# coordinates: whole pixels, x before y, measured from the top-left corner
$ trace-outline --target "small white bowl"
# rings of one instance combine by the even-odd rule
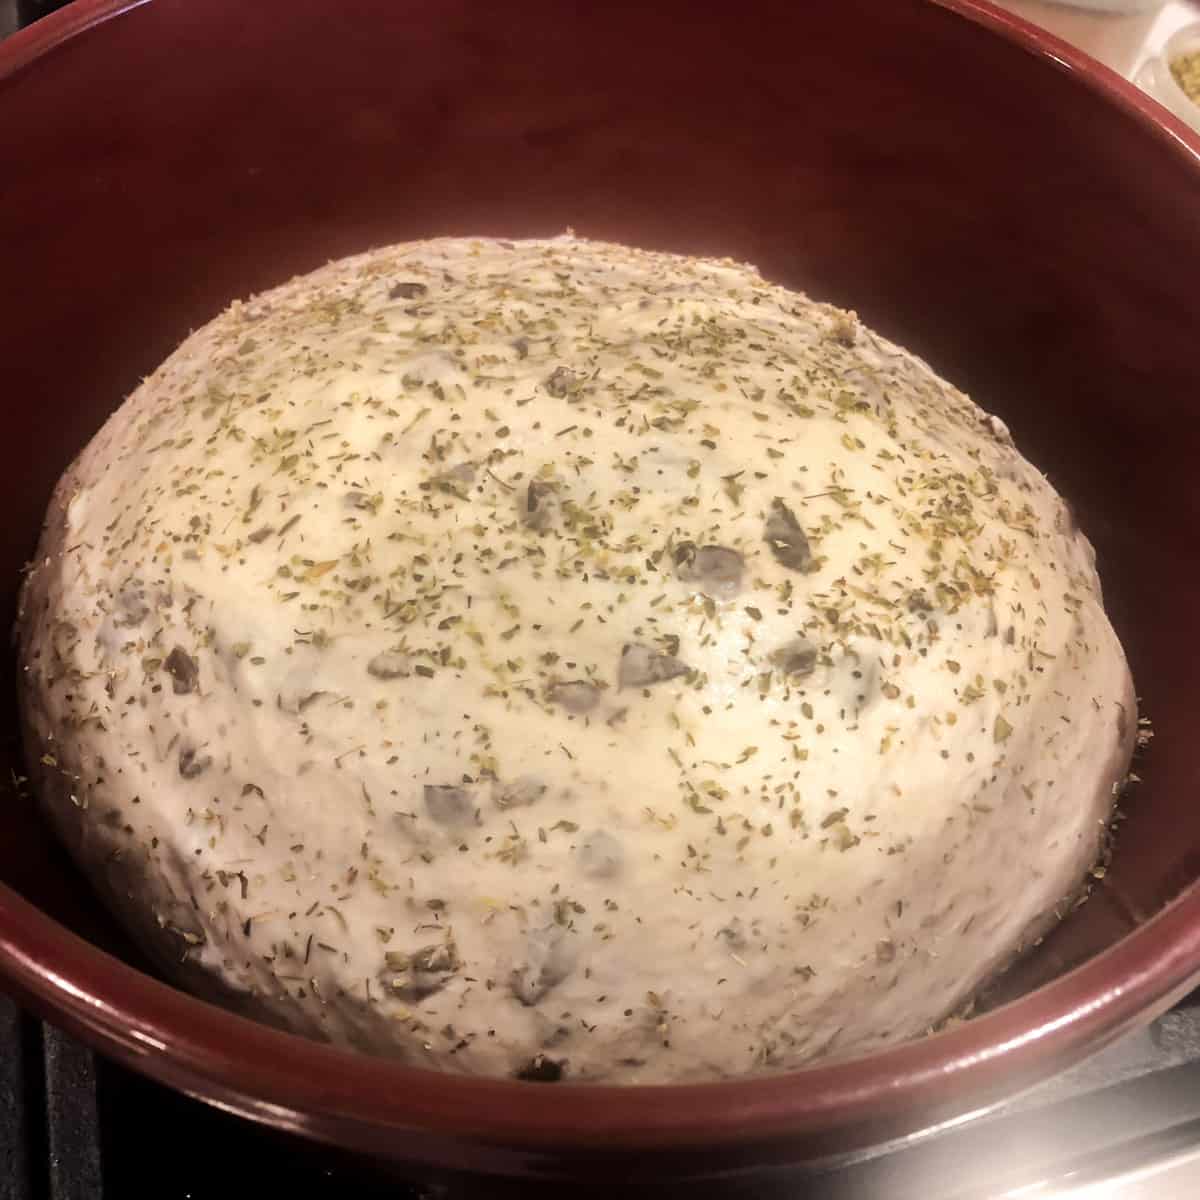
[[[1179,29],[1168,39],[1159,55],[1148,60],[1137,72],[1135,83],[1193,128],[1200,132],[1200,104],[1185,93],[1171,73],[1170,63],[1181,55],[1200,51],[1200,21]]]

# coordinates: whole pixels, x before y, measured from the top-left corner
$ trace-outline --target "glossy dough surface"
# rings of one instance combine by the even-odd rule
[[[718,1079],[864,1050],[922,1033],[962,1002],[1069,903],[1093,862],[1137,722],[1129,672],[1102,605],[1091,549],[1049,483],[1015,451],[1005,428],[920,362],[842,312],[764,282],[753,269],[564,238],[526,243],[447,239],[383,249],[333,264],[228,310],[192,336],[113,416],[61,481],[25,589],[18,629],[27,751],[44,803],[75,856],[140,940],[179,981],[294,1030],[453,1071],[631,1082]]]

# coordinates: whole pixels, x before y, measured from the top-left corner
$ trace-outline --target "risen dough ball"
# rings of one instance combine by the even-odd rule
[[[388,248],[335,263],[225,312],[191,337],[116,412],[62,480],[25,590],[19,632],[28,751],[47,808],[77,858],[140,939],[181,981],[305,1033],[452,1071],[631,1082],[714,1079],[869,1049],[922,1033],[962,1002],[1069,903],[1094,859],[1136,720],[1127,666],[1103,609],[1090,546],[1047,481],[1016,452],[1002,423],[851,316],[770,284],[745,267],[566,239],[532,242],[441,240]]]

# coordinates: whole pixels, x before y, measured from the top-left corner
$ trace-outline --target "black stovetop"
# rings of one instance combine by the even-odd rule
[[[545,1194],[527,1184],[463,1177],[416,1181],[405,1172],[265,1128],[166,1089],[104,1060],[0,996],[0,1200],[115,1200],[151,1194],[158,1200],[222,1200],[249,1195],[405,1200],[463,1200]],[[1141,1172],[1159,1173],[1167,1163],[1200,1154],[1200,992],[1145,1030],[1132,1035],[1088,1062],[989,1115],[891,1144],[827,1168],[691,1184],[677,1194],[745,1200],[796,1197],[831,1200],[984,1200],[1015,1195],[1074,1196],[1088,1183],[1129,1179]],[[1136,1193],[1158,1197],[1200,1195],[1200,1185],[1180,1183],[1175,1173],[1154,1190]],[[631,1179],[621,1195],[676,1195],[664,1186],[643,1190]],[[580,1181],[568,1185],[572,1197],[590,1194]],[[1104,1193],[1113,1198],[1128,1194],[1118,1188]]]
[[[349,1200],[433,1200],[440,1190],[407,1182],[380,1167],[254,1124],[167,1089],[113,1064],[57,1030],[34,1019],[0,995],[0,1200],[115,1200],[152,1194],[156,1200],[230,1200],[249,1195]]]

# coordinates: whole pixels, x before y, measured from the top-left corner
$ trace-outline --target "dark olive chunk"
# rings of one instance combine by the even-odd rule
[[[520,515],[523,523],[538,532],[545,532],[553,523],[559,506],[556,490],[553,484],[539,480],[531,480],[520,502]]]
[[[131,582],[120,591],[117,598],[118,616],[115,623],[119,626],[131,627],[139,625],[150,612],[150,607],[145,601],[143,588]]]
[[[355,489],[345,492],[342,499],[343,507],[349,510],[362,511],[372,509],[372,498],[366,493],[360,490]]]
[[[555,398],[566,398],[579,389],[580,381],[575,372],[564,366],[558,366],[545,381],[545,386],[548,393]]]
[[[514,1074],[515,1079],[531,1082],[550,1083],[562,1081],[565,1071],[565,1061],[554,1060],[540,1053]]]
[[[618,679],[620,688],[647,686],[670,680],[688,673],[689,667],[675,656],[654,650],[642,644],[633,643],[623,646],[618,673]]]
[[[764,537],[776,560],[787,569],[806,572],[813,568],[814,561],[807,537],[790,507],[779,498],[775,498],[764,527]]]
[[[456,785],[425,785],[424,790],[424,802],[426,810],[434,821],[443,825],[465,825],[473,820],[475,808],[473,795],[467,788]]]
[[[716,936],[725,942],[731,950],[743,950],[748,946],[744,924],[741,918],[735,916],[719,929]]]
[[[770,656],[770,661],[786,675],[799,676],[809,676],[815,669],[818,656],[817,648],[802,638],[797,638],[776,649]]]
[[[178,768],[180,776],[190,780],[198,777],[208,770],[213,761],[210,755],[202,754],[195,747],[186,746],[180,750],[178,758]]]
[[[198,662],[181,647],[176,645],[163,662],[164,669],[172,676],[174,694],[186,694],[196,691],[198,682]]]
[[[925,615],[933,612],[933,606],[927,595],[923,590],[918,589],[911,592],[907,599],[907,607],[911,613]]]
[[[385,966],[379,973],[379,978],[392,993],[408,1001],[419,1000],[441,989],[462,966],[456,945],[451,941],[424,946],[411,954],[400,952],[388,952],[385,956]]]
[[[581,869],[586,876],[596,879],[610,879],[619,874],[624,864],[624,851],[621,842],[611,834],[603,830],[595,830],[587,836],[578,851],[578,861]]]
[[[421,298],[427,294],[428,288],[426,284],[415,281],[402,281],[393,285],[388,292],[389,299],[404,299],[409,300]]]
[[[600,698],[600,690],[598,686],[585,680],[573,680],[552,684],[547,691],[548,699],[574,715],[585,715],[595,708]]]
[[[461,463],[433,477],[431,481],[432,486],[441,492],[450,493],[465,499],[468,491],[476,476],[476,469],[473,463]]]
[[[368,674],[377,679],[384,681],[410,677],[412,671],[411,662],[408,654],[392,651],[384,651],[375,655],[368,661],[366,669]]]
[[[725,597],[736,595],[741,587],[744,568],[744,559],[740,553],[730,548],[714,545],[697,546],[691,542],[683,542],[676,546],[674,553],[677,577],[685,582],[690,583],[712,594]]]
[[[542,797],[548,789],[546,785],[534,776],[523,776],[510,781],[496,781],[493,785],[492,793],[494,802],[498,808],[524,807],[534,803]]]
[[[574,964],[568,935],[562,926],[551,925],[528,932],[526,940],[526,961],[514,967],[511,977],[512,992],[523,1005],[532,1006],[569,975]]]

